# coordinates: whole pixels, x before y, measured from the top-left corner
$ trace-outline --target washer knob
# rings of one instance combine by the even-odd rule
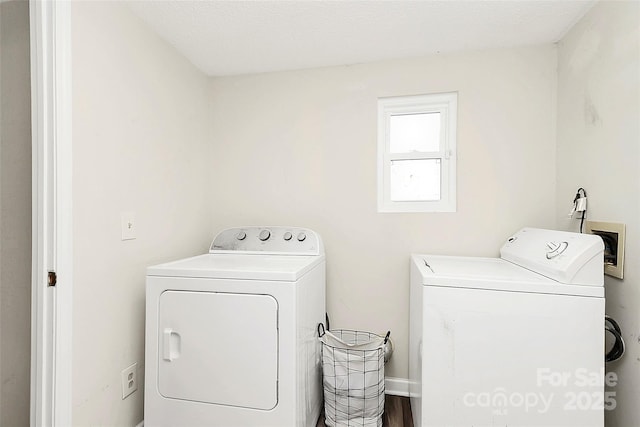
[[[262,230],[259,234],[259,238],[261,241],[265,241],[269,239],[271,235],[270,231],[268,230]]]
[[[562,254],[568,247],[568,242],[564,241],[562,242],[549,242],[548,241],[547,246],[549,250],[546,254],[546,258],[550,260]]]
[[[246,233],[244,231],[240,231],[236,236],[237,240],[244,240],[246,237]]]
[[[292,239],[292,233],[287,231],[288,232],[285,232],[283,237],[285,241],[288,241]]]
[[[297,239],[297,240],[301,242],[305,240],[307,236],[306,235],[304,232],[302,232],[298,234]]]

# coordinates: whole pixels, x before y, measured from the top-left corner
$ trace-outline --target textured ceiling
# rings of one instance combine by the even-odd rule
[[[163,38],[173,45],[204,73],[214,76],[233,75],[362,63],[389,59],[421,56],[441,52],[519,46],[556,42],[593,6],[594,0],[455,1],[399,0],[374,1],[368,0],[220,1],[155,0],[130,2],[130,8]]]

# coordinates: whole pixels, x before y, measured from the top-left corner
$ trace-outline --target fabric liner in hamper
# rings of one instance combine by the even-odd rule
[[[385,354],[390,357],[391,349],[389,338],[390,332],[383,336],[367,332],[350,330],[324,330],[324,325],[318,324],[318,330],[322,347],[322,361],[325,408],[325,424],[330,427],[345,426],[382,426],[382,416],[384,412],[385,386],[384,368]]]

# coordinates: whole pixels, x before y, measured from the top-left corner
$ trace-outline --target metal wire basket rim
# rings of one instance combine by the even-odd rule
[[[365,344],[364,342],[346,343],[347,347],[343,345],[333,345],[326,343],[320,336],[319,339],[322,343],[322,345],[330,348],[348,351],[355,352],[384,351],[387,341],[391,341],[389,338],[389,333],[385,336],[370,332],[346,329],[335,329],[337,330],[326,331],[326,333],[329,333],[342,341],[343,341],[341,334],[343,332],[352,332],[357,334],[366,335],[368,339],[375,338],[384,340],[381,345],[376,348],[368,349],[354,349],[347,346],[355,346]]]

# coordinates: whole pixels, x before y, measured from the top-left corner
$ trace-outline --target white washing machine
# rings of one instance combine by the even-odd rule
[[[603,244],[599,236],[526,228],[509,238],[500,251],[501,258],[460,257],[429,255],[411,255],[410,337],[410,397],[415,427],[483,427],[487,426],[554,427],[602,427],[604,423],[604,407],[615,405],[613,397],[604,394],[604,333]]]
[[[310,229],[284,227],[244,227],[225,230],[216,236],[208,254],[151,267],[147,269],[145,387],[145,427],[168,426],[315,426],[322,406],[321,351],[317,335],[317,325],[325,320],[325,257],[321,237]]]

